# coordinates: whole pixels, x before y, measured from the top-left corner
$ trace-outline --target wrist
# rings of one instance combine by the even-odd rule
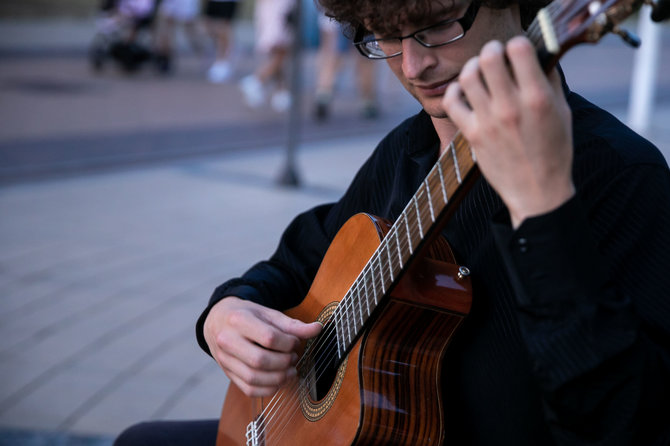
[[[537,199],[525,201],[516,206],[507,205],[510,217],[510,222],[513,229],[517,229],[527,218],[535,217],[549,213],[557,209],[575,196],[576,190],[573,183],[570,182],[562,187],[552,189],[552,193],[541,195]]]

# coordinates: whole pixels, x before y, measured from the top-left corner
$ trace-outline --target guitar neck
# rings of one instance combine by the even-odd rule
[[[462,196],[473,182],[477,171],[474,157],[469,144],[459,133],[449,146],[441,155],[380,244],[331,317],[336,330],[338,352],[340,359],[344,357],[359,335],[368,320],[416,256],[420,254],[431,238],[436,235],[456,207]]]

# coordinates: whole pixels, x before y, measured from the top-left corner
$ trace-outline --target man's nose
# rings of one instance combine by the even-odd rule
[[[414,79],[419,78],[424,71],[435,64],[434,51],[425,47],[412,38],[407,38],[402,40],[402,53],[401,57],[403,58],[402,65],[403,73],[407,79]]]

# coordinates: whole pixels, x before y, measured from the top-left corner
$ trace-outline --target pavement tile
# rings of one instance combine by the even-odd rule
[[[67,417],[71,413],[94,392],[109,381],[109,374],[79,370],[75,374],[70,370],[63,370],[51,376],[49,385],[41,385],[11,406],[11,411],[4,407],[0,407],[0,425],[10,426],[14,428],[25,429],[39,427],[43,430],[59,430]]]
[[[156,418],[167,419],[192,419],[219,418],[226,392],[229,384],[229,380],[215,363],[210,361],[190,379],[185,382],[185,386],[179,389],[177,394],[155,413]]]
[[[140,421],[151,419],[150,414],[155,413],[167,400],[171,395],[165,389],[171,389],[174,384],[174,379],[157,376],[135,375],[132,380],[126,380],[115,387],[114,391],[108,395],[97,404],[75,419],[69,419],[66,424],[61,427],[73,432],[82,433],[97,433],[115,435],[127,427]],[[202,417],[210,414],[193,413],[192,417]]]

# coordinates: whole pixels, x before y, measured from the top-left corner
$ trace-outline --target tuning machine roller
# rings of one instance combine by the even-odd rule
[[[652,10],[651,15],[652,22],[661,22],[670,18],[670,0],[646,0],[644,3],[650,6]],[[623,41],[631,46],[636,48],[640,46],[641,42],[640,38],[635,34],[618,26],[613,28],[612,32],[621,37]]]
[[[637,35],[617,25],[614,26],[608,19],[605,13],[601,12],[602,2],[598,1],[594,1],[589,4],[589,8],[592,15],[597,16],[596,20],[605,28],[610,28],[609,31],[621,37],[624,42],[629,45],[636,48],[641,45],[641,40]],[[645,0],[641,3],[648,4],[651,8],[651,19],[655,22],[661,22],[670,18],[670,0]],[[607,26],[608,22],[611,25]]]

